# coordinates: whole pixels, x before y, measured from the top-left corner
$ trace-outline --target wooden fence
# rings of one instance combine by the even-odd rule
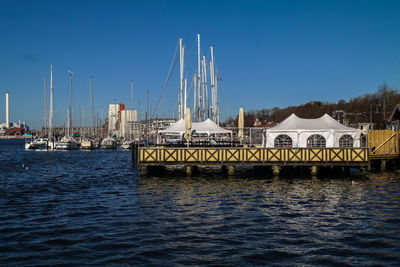
[[[234,148],[172,148],[149,147],[145,148],[139,148],[138,159],[138,165],[239,165],[339,165],[348,165],[365,166],[369,164],[369,154],[368,148],[297,148]]]

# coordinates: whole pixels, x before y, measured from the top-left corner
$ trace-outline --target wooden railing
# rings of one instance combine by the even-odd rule
[[[250,165],[367,165],[369,162],[369,154],[368,148],[323,148],[319,149],[315,148],[242,148],[174,148],[148,147],[146,148],[139,148],[138,159],[138,164],[151,165],[185,165],[189,164],[198,165],[227,164]]]

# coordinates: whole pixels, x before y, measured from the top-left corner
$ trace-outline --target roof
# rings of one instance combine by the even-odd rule
[[[228,133],[232,133],[232,131],[230,130],[225,129],[221,127],[209,119],[206,120],[202,122],[193,122],[192,125],[192,131],[194,131],[197,133],[204,133],[211,134],[215,133],[219,134]],[[184,119],[180,119],[180,120],[173,124],[169,127],[163,130],[158,131],[158,133],[173,133],[182,134],[184,133],[186,129],[185,127],[185,123]]]
[[[283,121],[277,125],[268,129],[270,131],[279,131],[302,130],[314,130],[318,131],[325,130],[336,130],[353,131],[358,129],[345,126],[337,121],[327,114],[324,114],[322,117],[314,119],[307,119],[301,118],[293,114],[287,118]]]
[[[390,116],[387,120],[390,122],[396,121],[400,120],[400,104],[396,104],[396,105],[393,111]]]

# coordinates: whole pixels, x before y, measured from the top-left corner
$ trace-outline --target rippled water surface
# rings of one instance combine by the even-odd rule
[[[368,178],[340,177],[327,177],[316,179],[295,177],[274,179],[249,171],[239,172],[233,177],[225,177],[216,172],[202,172],[197,176],[190,178],[171,172],[167,175],[158,177],[140,177],[138,170],[131,167],[130,151],[104,151],[36,152],[24,151],[22,141],[0,141],[0,265],[18,265],[91,264],[96,265],[115,264],[150,265],[272,265],[400,265],[400,175],[393,173],[372,175]]]

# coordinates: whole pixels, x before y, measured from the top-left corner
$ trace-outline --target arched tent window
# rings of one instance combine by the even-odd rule
[[[325,148],[326,146],[326,142],[325,138],[321,135],[317,134],[315,134],[308,137],[307,142],[307,147],[310,148]]]
[[[277,148],[285,148],[292,147],[292,140],[290,136],[282,134],[283,135],[278,135],[274,140],[274,147]]]
[[[347,134],[346,134],[341,137],[340,136],[339,143],[339,147],[342,148],[352,148],[354,143],[354,141],[353,137]]]

